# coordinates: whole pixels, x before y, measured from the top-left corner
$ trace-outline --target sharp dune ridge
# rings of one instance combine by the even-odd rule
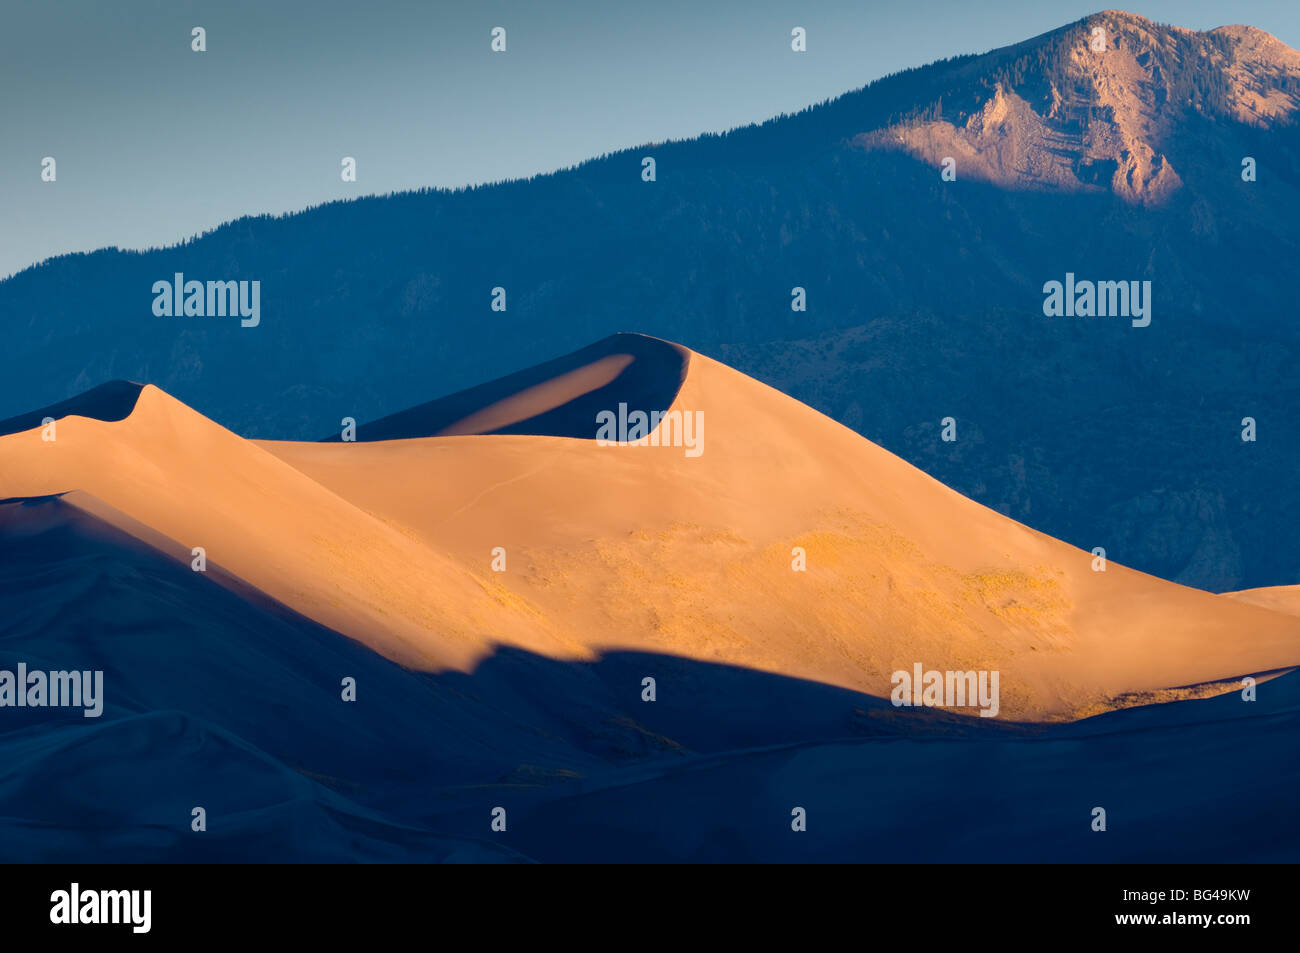
[[[517,434],[543,436],[569,436],[594,440],[593,420],[598,412],[625,403],[646,411],[667,409],[681,388],[689,361],[688,349],[644,335],[622,333],[609,336],[575,352],[503,377],[384,417],[357,427],[356,440],[367,441],[475,434]],[[336,432],[321,442],[341,442]]]
[[[1212,595],[1112,564],[1094,573],[1091,555],[971,501],[829,418],[710,358],[644,335],[618,335],[548,364],[396,416],[357,443],[246,441],[150,385],[140,388],[128,415],[115,421],[71,414],[58,419],[56,441],[42,441],[40,425],[0,437],[0,500],[68,494],[64,501],[187,561],[199,545],[212,565],[275,601],[413,670],[471,670],[503,645],[564,661],[634,650],[737,666],[887,697],[896,669],[1000,671],[1002,719],[1068,721],[1115,708],[1230,691],[1242,677],[1300,665],[1300,619],[1283,599]],[[636,409],[703,413],[703,453],[690,458],[677,446],[601,446],[579,426],[599,405],[614,411],[621,400]],[[491,571],[494,547],[506,550],[506,572]],[[794,549],[806,552],[807,571],[792,570]]]
[[[1300,585],[1257,588],[1223,594],[1226,597],[1236,599],[1243,602],[1260,606],[1279,612],[1300,616]]]

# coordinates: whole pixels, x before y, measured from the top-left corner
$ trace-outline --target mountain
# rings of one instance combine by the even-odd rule
[[[1221,156],[1196,150],[1185,139],[1191,125],[1225,122],[1263,128],[1293,122],[1300,105],[1300,54],[1263,31],[1247,26],[1224,27],[1204,33],[1156,25],[1139,16],[1111,10],[1084,21],[1087,43],[1080,43],[1078,31],[1068,30],[972,62],[956,73],[963,79],[919,116],[857,137],[862,148],[898,148],[937,166],[951,156],[964,175],[1012,188],[1043,188],[1061,191],[1108,192],[1142,205],[1164,203],[1185,186],[1185,177],[1206,183],[1222,175]],[[989,78],[993,83],[992,95],[985,97]]]
[[[1282,595],[1211,595],[1108,563],[972,502],[822,414],[695,351],[643,335],[617,335],[529,369],[357,428],[357,442],[252,441],[234,434],[153,386],[117,382],[0,428],[0,669],[103,670],[103,716],[87,720],[78,709],[7,708],[0,733],[0,857],[31,860],[285,860],[866,859],[951,857],[955,838],[988,858],[1164,859],[1187,856],[1178,825],[1198,817],[1200,857],[1286,857],[1285,840],[1241,847],[1240,823],[1295,829],[1284,797],[1241,797],[1248,779],[1224,766],[1275,752],[1296,725],[1300,622]],[[999,712],[891,706],[892,671],[929,667],[998,671]],[[605,441],[590,409],[604,403],[664,414],[646,445]],[[1082,837],[1093,802],[1143,829],[1110,843]],[[803,805],[832,838],[788,839],[790,803]],[[969,801],[948,797],[940,776],[956,771],[984,805],[972,834]],[[898,829],[887,835],[846,791],[868,792]],[[1249,805],[1205,820],[1199,807],[1218,797]],[[494,837],[488,823],[495,806],[509,810],[508,836]],[[210,835],[189,829],[193,806],[206,809]],[[1245,675],[1257,676],[1258,703],[1241,703]],[[746,789],[744,809],[716,811]]]
[[[58,402],[115,378],[150,382],[244,436],[306,440],[340,432],[343,418],[372,422],[622,331],[642,331],[707,353],[823,412],[971,498],[1047,534],[1152,574],[1216,592],[1293,584],[1300,575],[1300,539],[1276,515],[1300,508],[1300,444],[1292,435],[1300,397],[1289,263],[1300,251],[1300,138],[1296,52],[1248,26],[1194,33],[1110,10],[1009,48],[911,69],[800,113],[726,133],[626,150],[551,175],[454,192],[428,191],[330,204],[292,216],[240,219],[175,248],[59,257],[0,283],[6,348],[0,385],[0,415]],[[153,315],[154,285],[179,273],[188,279],[261,281],[261,321]],[[1088,281],[1150,281],[1150,323],[1044,315],[1044,285],[1069,274]],[[641,180],[643,156],[656,157],[656,181]],[[956,158],[956,181],[941,179],[941,160]],[[805,289],[807,310],[792,311],[793,288]],[[1245,417],[1256,420],[1257,440],[1242,441]],[[496,287],[506,289],[506,311],[491,309]],[[955,442],[940,438],[946,417],[955,419]],[[1242,179],[1245,157],[1256,161],[1255,181]],[[1106,51],[1091,50],[1097,27],[1107,37]]]

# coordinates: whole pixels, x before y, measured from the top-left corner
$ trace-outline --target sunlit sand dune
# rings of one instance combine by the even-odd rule
[[[558,659],[588,658],[616,648],[727,663],[888,697],[896,669],[989,670],[1000,674],[1000,719],[1054,720],[1233,688],[1240,677],[1300,664],[1300,619],[1276,608],[1190,589],[1111,564],[1098,573],[1090,555],[972,502],[821,414],[713,360],[652,338],[622,334],[550,363],[360,428],[361,442],[311,444],[245,441],[152,387],[144,387],[126,419],[99,419],[85,408],[57,421],[57,440],[44,442],[38,419],[0,439],[0,499],[57,494],[128,531],[127,518],[170,541],[179,560],[201,545],[210,561],[291,608],[411,668],[469,670],[502,644]],[[696,429],[675,428],[677,446],[602,445],[595,439],[600,411],[619,412],[673,410]]]
[[[366,510],[405,526],[473,568],[488,569],[496,546],[506,550],[506,571],[495,576],[593,649],[642,649],[757,667],[886,696],[892,672],[920,662],[927,668],[1000,670],[1003,717],[1072,717],[1126,704],[1205,694],[1205,684],[1300,662],[1300,628],[1290,619],[1131,571],[1113,563],[1095,573],[1092,555],[1042,535],[963,497],[819,413],[706,357],[689,353],[688,371],[671,408],[704,414],[702,453],[690,457],[681,446],[598,446],[594,413],[584,436],[465,436],[380,442],[328,445],[265,443],[267,449]],[[606,341],[607,354],[655,355],[672,346],[632,335]],[[620,397],[616,381],[605,394],[613,411]],[[795,571],[798,549],[806,555],[806,571]],[[540,401],[533,413],[556,412]]]
[[[1300,616],[1300,586],[1277,586],[1243,590],[1224,594],[1224,597],[1259,606],[1275,611],[1293,615]]]
[[[115,422],[77,415],[58,419],[52,440],[44,440],[41,427],[0,437],[0,498],[28,497],[77,492],[68,501],[117,526],[124,516],[173,542],[177,558],[192,563],[194,547],[202,547],[204,558],[308,617],[355,638],[399,662],[415,667],[466,666],[479,656],[486,632],[562,652],[573,647],[554,640],[543,617],[485,572],[471,572],[414,538],[412,533],[360,509],[252,443],[229,432],[154,387],[145,386],[127,419]]]

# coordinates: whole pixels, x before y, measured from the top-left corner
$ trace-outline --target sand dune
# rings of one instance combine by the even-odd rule
[[[110,422],[74,415],[58,420],[54,441],[43,441],[40,427],[0,438],[0,497],[32,497],[81,491],[69,500],[112,525],[123,525],[123,516],[170,540],[176,557],[190,563],[193,546],[204,548],[207,560],[318,622],[350,635],[399,662],[416,667],[463,666],[477,657],[487,631],[559,651],[570,647],[552,638],[541,615],[484,573],[472,573],[413,537],[411,533],[360,509],[263,450],[206,419],[153,386],[145,386],[126,420]]]
[[[42,443],[38,429],[0,437],[0,498],[82,491],[77,503],[112,523],[115,511],[174,541],[178,558],[189,560],[190,546],[206,545],[209,559],[278,601],[412,668],[470,668],[501,644],[553,658],[588,658],[612,650],[651,652],[775,672],[886,697],[897,669],[989,669],[1001,672],[1001,718],[1062,719],[1134,704],[1211,693],[1210,683],[1300,664],[1300,620],[1270,608],[1182,587],[1111,564],[1094,573],[1091,556],[972,502],[819,413],[715,361],[648,338],[624,334],[530,371],[396,415],[361,436],[402,434],[409,438],[314,444],[245,441],[149,386],[127,419],[115,423],[73,416],[60,420],[57,443]],[[704,412],[703,454],[689,457],[681,446],[599,446],[595,413],[624,402],[632,409]],[[491,568],[497,546],[505,550],[506,572]],[[806,572],[791,568],[796,547],[806,553]]]
[[[1300,725],[1300,675],[1269,683],[1255,704],[1240,704],[1236,695],[1122,711],[1078,722],[1025,730],[996,719],[933,719],[819,683],[639,653],[579,665],[503,650],[468,674],[427,675],[403,669],[365,647],[273,605],[248,587],[219,585],[78,508],[69,497],[0,505],[0,592],[11,609],[0,621],[0,669],[18,659],[105,670],[105,711],[99,720],[49,709],[6,709],[0,734],[0,860],[253,862],[257,861],[714,860],[930,861],[1292,860],[1298,827],[1289,794],[1299,763],[1278,756]],[[1125,826],[1120,839],[1080,835],[1080,805],[1104,804]],[[835,836],[792,837],[784,821],[795,793],[810,812],[810,830]],[[666,690],[652,706],[628,690],[646,669],[658,673]],[[1276,761],[1278,783],[1259,788],[1242,761]],[[1269,838],[1241,838],[1242,813],[1212,807],[1239,801]],[[486,835],[488,808],[502,803],[510,810],[510,833]],[[337,681],[343,672],[358,678],[360,702],[340,704]],[[201,836],[189,831],[190,805],[206,805],[211,825]],[[957,776],[964,796],[950,797]]]
[[[1292,620],[1112,565],[1093,573],[1091,556],[975,504],[806,406],[695,353],[672,408],[706,413],[705,453],[693,459],[674,447],[597,447],[591,440],[507,436],[416,439],[355,445],[262,444],[267,449],[366,510],[408,527],[469,566],[488,567],[494,546],[507,549],[507,571],[497,578],[595,650],[645,649],[784,672],[878,695],[888,694],[890,673],[919,661],[931,668],[998,668],[1002,674],[1003,712],[1029,718],[1086,714],[1122,704],[1195,694],[1166,691],[1300,662],[1300,630]],[[807,572],[791,570],[793,548],[807,551]]]
[[[1300,616],[1300,586],[1277,586],[1243,590],[1224,594],[1224,597],[1259,606],[1278,612]]]

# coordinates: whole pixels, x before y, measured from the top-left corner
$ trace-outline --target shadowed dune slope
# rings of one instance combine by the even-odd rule
[[[701,455],[676,446],[612,446],[548,436],[466,436],[336,445],[267,442],[260,445],[369,513],[402,527],[476,571],[489,571],[497,547],[505,552],[506,570],[492,576],[592,650],[651,651],[759,668],[887,697],[892,671],[914,667],[1000,671],[1002,717],[1037,719],[1076,717],[1131,704],[1214,693],[1211,683],[1300,664],[1300,626],[1294,618],[1143,575],[1116,564],[1094,573],[1091,556],[974,503],[805,405],[701,355],[691,353],[685,381],[670,406],[681,413],[703,412]],[[802,552],[807,571],[793,568]]]
[[[1300,760],[1278,755],[1292,750],[1300,719],[1300,678],[1293,674],[1261,690],[1259,701],[1245,704],[1235,695],[1115,712],[1024,739],[1008,736],[979,739],[864,739],[739,753],[724,760],[700,760],[667,772],[547,800],[521,811],[512,846],[541,861],[618,862],[630,856],[648,862],[689,862],[725,857],[738,862],[1039,863],[1245,863],[1294,863],[1300,838],[1300,821],[1293,807]],[[1123,836],[1097,836],[1088,823],[1093,805],[1105,805],[1110,819],[1123,818]],[[809,836],[791,836],[786,819],[793,803],[806,807]],[[1277,782],[1264,785],[1239,765],[1263,758]],[[573,836],[578,830],[599,830],[600,837]],[[467,813],[460,826],[468,828],[479,819]]]
[[[499,650],[469,674],[413,672],[303,618],[215,570],[196,574],[155,547],[160,540],[119,513],[120,529],[87,512],[77,494],[0,504],[0,596],[11,610],[0,616],[0,669],[24,661],[50,668],[104,670],[103,717],[86,719],[78,709],[11,708],[0,722],[0,860],[98,862],[661,860],[1022,861],[1291,860],[1295,854],[1294,759],[1278,761],[1279,782],[1263,789],[1238,765],[1274,758],[1294,736],[1300,705],[1295,673],[1261,688],[1257,701],[1246,705],[1235,695],[1120,711],[1069,724],[1034,728],[906,710],[822,684],[666,656],[615,653],[589,663],[562,662],[516,650]],[[1097,838],[1079,818],[1098,802],[1127,825],[1121,839]],[[810,831],[836,831],[836,837],[791,837],[787,822],[792,797],[809,809]],[[647,671],[658,676],[662,693],[654,706],[640,702],[639,679]],[[509,833],[488,832],[488,810],[499,803],[511,811]],[[189,829],[195,802],[208,809],[209,829],[199,836]],[[356,678],[358,702],[340,702],[339,678]],[[959,775],[965,796],[946,796]]]
[[[109,422],[124,420],[133,412],[143,386],[138,383],[123,381],[111,381],[77,396],[50,406],[0,421],[0,436],[17,433],[41,426],[46,417],[56,420],[65,416],[74,415]]]
[[[471,434],[527,434],[595,439],[595,413],[624,403],[646,411],[667,409],[685,378],[689,352],[679,346],[639,334],[615,334],[571,354],[496,380],[406,410],[357,427],[357,441],[369,441]],[[333,435],[326,442],[340,442],[340,435]]]
[[[7,707],[0,721],[0,861],[57,861],[399,861],[519,859],[508,848],[477,838],[436,838],[418,824],[434,785],[490,778],[501,771],[500,739],[511,738],[517,758],[584,763],[558,744],[532,741],[519,714],[475,703],[281,607],[215,568],[200,574],[155,548],[161,539],[119,513],[120,529],[83,510],[83,494],[0,504],[0,670],[17,666],[103,671],[100,716],[86,719],[79,708]],[[215,821],[201,837],[190,832],[190,808],[202,803]],[[342,676],[358,684],[359,704],[340,702]]]

